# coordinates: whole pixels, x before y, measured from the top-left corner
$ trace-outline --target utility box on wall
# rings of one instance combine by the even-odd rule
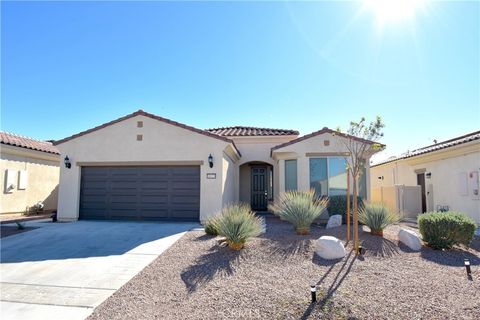
[[[12,193],[16,187],[16,170],[5,169],[5,178],[4,193]]]
[[[28,178],[27,177],[27,171],[25,170],[21,170],[19,171],[18,182],[18,190],[23,190],[27,189]]]
[[[469,184],[470,194],[473,200],[479,200],[480,198],[480,193],[479,189],[480,185],[479,180],[479,171],[471,171],[469,174]]]

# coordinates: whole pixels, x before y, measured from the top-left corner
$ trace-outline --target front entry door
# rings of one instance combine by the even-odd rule
[[[251,204],[252,210],[261,211],[266,211],[268,208],[268,204],[267,173],[267,167],[258,167],[256,166],[251,168]]]
[[[417,175],[417,186],[418,184],[421,188],[422,210],[422,214],[426,212],[426,197],[425,178],[425,173],[420,173],[418,174]]]

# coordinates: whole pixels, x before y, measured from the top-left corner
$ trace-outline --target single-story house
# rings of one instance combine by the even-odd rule
[[[57,198],[60,170],[60,154],[57,148],[47,141],[41,141],[6,132],[0,132],[0,166],[1,178],[3,182],[3,191],[0,198],[0,214],[8,214],[31,213],[35,205],[40,202],[43,203],[43,212],[50,212],[56,209],[58,200]]]
[[[414,150],[371,166],[370,170],[372,193],[374,202],[381,193],[392,188],[417,186],[419,207],[416,214],[424,212],[452,210],[466,213],[478,223],[480,223],[480,202],[479,185],[480,163],[480,130],[468,134]],[[405,195],[397,192],[397,198],[392,191],[392,196],[400,202],[412,202],[401,198],[410,197],[418,198],[415,194]]]
[[[328,128],[300,137],[296,130],[245,127],[230,127],[201,130],[139,110],[126,116],[55,142],[65,163],[61,167],[58,212],[58,220],[95,219],[132,219],[151,220],[164,219],[204,221],[228,204],[240,201],[249,203],[254,211],[266,211],[269,203],[276,195],[286,190],[315,188],[320,195],[342,194],[346,191],[345,156],[346,149],[341,142],[346,136]],[[369,167],[360,185],[360,194],[368,200],[369,178]],[[374,143],[369,141],[357,139],[361,143]]]

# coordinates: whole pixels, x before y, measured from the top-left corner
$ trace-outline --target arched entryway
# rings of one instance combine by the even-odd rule
[[[249,203],[254,211],[260,212],[267,211],[269,202],[273,200],[274,191],[273,188],[273,181],[274,177],[273,170],[273,166],[269,163],[257,161],[251,161],[240,166],[239,183],[239,200],[242,202]]]

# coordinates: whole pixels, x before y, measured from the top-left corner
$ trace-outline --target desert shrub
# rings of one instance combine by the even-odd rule
[[[216,236],[218,235],[218,225],[217,227],[216,217],[214,217],[209,219],[205,222],[204,229],[205,233],[209,235]]]
[[[423,214],[418,217],[419,230],[425,242],[431,247],[435,249],[449,249],[458,244],[462,244],[468,246],[473,239],[475,230],[477,226],[474,220],[462,213],[449,211],[447,212],[432,212]]]
[[[245,204],[234,204],[223,208],[220,215],[215,218],[215,225],[217,226],[218,234],[225,237],[228,244],[232,249],[241,249],[249,238],[258,236],[262,231],[262,220],[252,212],[249,205]]]
[[[359,212],[359,220],[362,224],[367,225],[371,229],[371,233],[377,235],[383,236],[383,231],[386,227],[399,221],[400,217],[396,214],[392,212],[384,205],[380,203],[374,203],[370,204],[366,204]]]
[[[327,207],[328,200],[324,199],[318,199],[315,195],[315,191],[312,189],[308,191],[289,191],[281,194],[269,208],[272,211],[282,219],[287,221],[293,224],[297,233],[300,234],[309,234],[310,226],[316,218],[318,218]]]
[[[342,219],[343,223],[346,223],[347,201],[347,195],[337,195],[335,196],[330,196],[329,198],[328,205],[327,209],[328,209],[329,216],[336,215],[342,215]],[[358,207],[359,213],[364,207],[364,203],[361,197],[359,196],[357,197],[358,203]],[[353,215],[353,199],[354,199],[353,195],[350,195],[350,203],[351,215]]]

